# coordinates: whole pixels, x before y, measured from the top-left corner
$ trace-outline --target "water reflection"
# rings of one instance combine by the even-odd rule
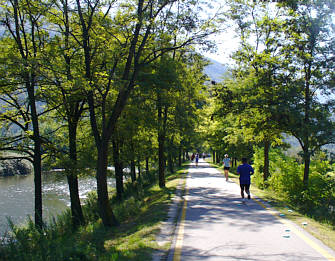
[[[34,216],[34,178],[32,174],[27,176],[0,177],[0,235],[8,229],[7,216],[16,223],[23,223],[29,215]],[[43,174],[42,178],[43,204],[43,213],[44,219],[48,220],[52,216],[60,213],[70,206],[70,200],[69,191],[66,178],[64,174],[60,172],[51,173]],[[96,179],[93,177],[81,177],[79,180],[79,187],[80,197],[82,200],[86,198],[89,191],[96,190]],[[108,178],[108,185],[113,187],[115,186],[115,182],[113,178]]]

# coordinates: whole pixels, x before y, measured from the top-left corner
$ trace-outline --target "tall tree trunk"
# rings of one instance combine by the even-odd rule
[[[165,187],[165,161],[164,150],[165,136],[161,134],[159,134],[158,137],[158,148],[159,166],[159,186],[162,187],[160,188]]]
[[[147,175],[149,172],[149,157],[146,157],[145,159],[146,173]]]
[[[216,153],[213,149],[212,153],[213,155],[212,156],[212,160],[214,164],[216,161]]]
[[[139,157],[137,161],[138,171],[138,176],[140,180],[141,178],[141,161]]]
[[[131,151],[130,154],[130,170],[131,180],[133,184],[136,180],[136,171],[135,154],[135,150],[133,141],[131,139],[130,144]]]
[[[305,82],[304,99],[305,97],[304,106],[304,118],[303,139],[303,144],[304,142],[303,150],[304,156],[303,154],[304,164],[304,175],[303,180],[304,188],[307,189],[308,187],[309,174],[310,160],[310,143],[309,139],[310,133],[310,116],[311,104],[312,100],[310,90],[311,74],[311,70],[312,66],[310,61],[309,60],[305,66]]]
[[[71,172],[67,174],[67,180],[70,193],[71,209],[71,214],[72,224],[73,228],[76,228],[81,225],[85,224],[85,222],[80,202],[79,194],[78,181],[77,174],[75,170],[72,170]]]
[[[30,58],[36,59],[38,55],[38,47],[36,35],[38,20],[32,17],[30,10],[26,13],[24,9],[20,11],[19,1],[15,0],[10,2],[13,8],[13,22],[8,23],[4,22],[9,31],[16,43],[20,55],[24,62],[27,71],[23,71],[22,78],[25,84],[25,88],[27,92],[30,111],[30,118],[33,130],[33,144],[34,142],[32,161],[33,159],[34,177],[34,209],[35,213],[34,217],[35,221],[35,225],[39,228],[43,228],[42,195],[41,159],[41,140],[39,128],[39,119],[36,104],[36,100],[35,89],[37,85],[36,82],[37,77],[35,73],[37,71],[34,64]],[[31,38],[29,41],[29,46],[24,44],[26,37],[27,30],[30,30]],[[29,24],[29,28],[25,27]]]
[[[167,115],[167,110],[168,110],[167,106],[164,106],[164,111],[163,113],[162,103],[160,93],[158,90],[157,95],[157,101],[158,121],[158,148],[159,168],[159,185],[161,188],[165,187],[165,154],[164,156],[165,148],[165,142]]]
[[[136,160],[132,159],[130,161],[130,173],[131,181],[133,184],[136,180],[136,166],[135,161]]]
[[[119,146],[118,142],[114,136],[112,140],[113,155],[113,159],[115,172],[116,188],[117,199],[120,200],[122,199],[123,191],[124,193],[123,184],[123,173],[121,163],[120,161]]]
[[[306,189],[308,188],[309,178],[310,159],[310,155],[309,150],[308,148],[304,147],[303,155],[304,165],[304,173],[303,180],[304,188]]]
[[[71,213],[72,225],[74,229],[81,225],[83,225],[85,222],[80,201],[78,183],[77,156],[77,132],[78,122],[83,111],[83,101],[81,97],[75,102],[72,96],[69,100],[67,91],[62,90],[63,98],[63,106],[66,110],[68,126],[69,146],[69,157],[71,161],[71,165],[69,169],[66,170],[67,180],[70,194],[71,208]],[[64,40],[65,50],[69,50],[70,46],[70,27],[68,6],[68,2],[67,0],[61,3],[63,3],[65,23],[65,32],[64,30],[65,39]],[[71,54],[64,53],[65,66],[66,70],[67,79],[69,82],[73,80],[71,69],[72,69],[71,62]]]
[[[43,224],[42,207],[42,189],[41,168],[41,161],[40,146],[39,142],[35,142],[34,149],[34,160],[33,164],[34,172],[34,179],[35,199],[35,223],[37,227],[42,228]]]
[[[131,176],[131,180],[133,184],[136,180],[136,166],[135,161],[132,157],[130,164],[131,170],[130,168],[131,174],[130,172]]]
[[[217,164],[220,163],[220,155],[217,151],[216,156],[216,162]]]
[[[268,179],[269,175],[269,154],[270,144],[269,140],[265,140],[264,143],[264,163],[263,178],[264,182]]]
[[[107,184],[107,168],[108,142],[104,138],[98,149],[98,158],[96,175],[97,183],[98,204],[99,208],[100,215],[102,219],[104,226],[109,227],[114,225],[118,225],[118,222],[112,210],[111,206],[109,202]]]
[[[34,178],[35,200],[35,223],[37,227],[42,228],[43,224],[42,201],[42,188],[41,165],[41,139],[39,129],[39,122],[38,115],[36,107],[35,92],[34,87],[35,89],[35,84],[32,75],[31,82],[29,75],[26,78],[26,87],[28,94],[29,101],[31,113],[31,119],[33,128],[34,152],[33,158]]]
[[[178,157],[178,166],[181,167],[182,163],[182,148],[180,144],[179,148]]]
[[[173,150],[174,152],[173,143],[173,136],[168,142],[169,146],[168,151],[168,160],[167,158],[169,172],[172,173],[174,172],[174,159]]]
[[[168,164],[169,172],[172,173],[174,172],[173,163],[173,158],[171,152],[169,152],[168,155]]]
[[[72,224],[74,228],[84,224],[85,222],[80,201],[78,184],[77,165],[77,146],[76,142],[77,136],[77,122],[73,122],[69,121],[68,127],[69,137],[69,155],[71,162],[71,167],[67,171],[67,178],[70,195],[71,207],[71,214]]]

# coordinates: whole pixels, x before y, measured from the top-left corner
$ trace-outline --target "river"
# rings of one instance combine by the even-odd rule
[[[34,176],[32,175],[22,176],[0,177],[0,236],[4,234],[4,232],[9,230],[8,225],[7,218],[9,218],[16,224],[24,223],[29,215],[34,217]],[[51,217],[60,213],[70,206],[70,200],[69,191],[66,178],[63,172],[49,172],[42,175],[43,207],[43,217],[47,222]],[[86,198],[89,191],[96,190],[96,181],[95,177],[81,177],[79,180],[79,191],[82,202]],[[108,186],[116,187],[114,178],[108,178]]]

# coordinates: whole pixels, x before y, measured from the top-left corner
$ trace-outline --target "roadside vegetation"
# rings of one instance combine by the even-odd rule
[[[307,1],[225,1],[222,9],[210,1],[178,0],[116,0],[110,1],[15,0],[1,2],[0,45],[0,161],[25,160],[32,165],[34,180],[34,216],[27,229],[12,229],[15,236],[5,247],[2,255],[29,255],[36,253],[36,260],[64,256],[70,260],[122,259],[137,258],[134,249],[141,245],[139,253],[146,253],[152,246],[128,237],[135,227],[141,229],[136,238],[146,238],[147,232],[139,216],[146,216],[144,210],[155,206],[154,202],[167,200],[167,172],[172,173],[188,159],[190,153],[210,152],[215,162],[219,163],[226,152],[233,160],[234,168],[243,157],[253,159],[256,170],[254,184],[262,191],[268,191],[296,210],[321,222],[334,226],[334,155],[326,145],[335,144],[334,120],[335,64],[334,4],[328,0]],[[45,227],[42,203],[42,170],[62,168],[67,179],[71,202],[69,213]],[[226,27],[233,27],[239,40],[238,47],[231,57],[232,64],[221,82],[212,81],[203,71],[209,61],[196,50],[211,51],[215,49],[214,37]],[[94,171],[97,181],[97,189],[84,206],[79,196],[78,179],[87,170]],[[145,175],[157,169],[158,186],[146,191]],[[109,191],[107,184],[107,170],[113,166],[115,170],[116,191]],[[296,139],[299,153],[290,156],[284,153],[289,145],[288,139]],[[124,184],[125,168],[129,169],[129,182]]]
[[[12,224],[12,230],[3,241],[0,246],[0,260],[16,260],[29,261],[34,260],[39,261],[78,260],[151,260],[152,251],[168,251],[170,243],[160,246],[155,242],[155,238],[160,229],[160,222],[166,219],[169,205],[178,185],[184,178],[185,169],[181,168],[173,174],[169,173],[166,178],[166,186],[163,190],[158,186],[157,173],[143,175],[136,185],[128,182],[125,187],[125,197],[121,202],[116,198],[115,191],[110,191],[112,198],[110,199],[114,206],[114,212],[121,225],[109,229],[104,227],[98,214],[97,197],[95,191],[90,194],[83,207],[83,212],[87,223],[74,232],[71,223],[71,215],[68,211],[52,220],[40,230],[34,224],[31,219],[25,226],[16,226]]]
[[[205,83],[208,79],[203,70],[208,63],[207,59],[195,51],[195,46],[206,49],[214,46],[209,37],[218,31],[219,12],[209,12],[200,19],[197,12],[204,8],[215,9],[205,2],[189,0],[183,1],[158,0],[140,1],[127,0],[105,1],[81,1],[17,0],[0,2],[0,14],[3,18],[0,23],[0,157],[0,161],[23,160],[31,162],[34,178],[34,223],[38,228],[43,228],[42,179],[41,171],[55,167],[63,169],[67,179],[71,202],[72,227],[78,228],[86,223],[79,195],[78,180],[83,172],[89,169],[94,170],[97,181],[98,214],[107,229],[119,224],[109,199],[107,184],[107,168],[115,166],[116,192],[118,199],[122,199],[124,188],[123,180],[125,167],[129,169],[131,182],[135,183],[143,172],[153,168],[158,169],[159,186],[164,190],[166,169],[172,172],[176,165],[180,166],[191,148],[200,111],[208,94]]]

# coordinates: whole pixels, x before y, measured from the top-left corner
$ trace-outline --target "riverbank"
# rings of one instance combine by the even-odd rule
[[[5,177],[0,177],[0,235],[9,230],[7,218],[9,218],[16,224],[24,223],[28,216],[34,216],[34,174],[28,175],[20,175]],[[43,205],[43,218],[47,221],[58,215],[70,207],[70,196],[67,179],[64,173],[55,171],[57,172],[43,172],[42,177]],[[86,175],[78,178],[79,194],[82,203],[87,197],[89,191],[96,190],[96,179],[94,175],[90,176]],[[115,188],[115,178],[109,176],[107,180],[109,187]]]
[[[31,221],[25,228],[14,228],[14,237],[6,244],[3,243],[0,248],[0,260],[96,260],[150,260],[153,252],[158,250],[165,251],[170,247],[169,243],[162,245],[158,245],[155,239],[156,235],[160,229],[160,222],[166,219],[169,204],[174,195],[177,186],[185,171],[182,169],[173,174],[168,174],[166,178],[166,188],[160,189],[157,184],[153,184],[149,185],[138,182],[137,186],[128,186],[127,191],[127,197],[123,202],[118,202],[112,197],[112,205],[114,213],[121,224],[120,226],[108,229],[103,227],[100,219],[97,218],[96,196],[95,192],[89,194],[84,209],[84,214],[87,221],[87,225],[80,228],[78,231],[72,232],[70,222],[70,214],[68,211],[58,217],[56,221],[52,223],[41,233],[35,229]]]
[[[274,208],[281,213],[287,218],[303,228],[308,232],[321,241],[326,245],[335,251],[335,227],[329,223],[325,222],[320,222],[308,216],[308,214],[304,214],[300,213],[298,209],[294,206],[288,205],[286,201],[278,195],[271,191],[265,189],[261,189],[257,188],[254,184],[251,184],[250,191],[253,195],[262,199],[266,201]],[[229,172],[229,179],[239,184],[239,176],[235,174],[234,170]],[[213,166],[220,170],[224,175],[223,167],[217,164],[212,164],[212,159],[206,160]]]
[[[15,160],[9,160],[0,162],[0,177],[6,177],[18,175],[28,175],[32,173],[32,167],[27,160],[21,160],[17,159]]]

